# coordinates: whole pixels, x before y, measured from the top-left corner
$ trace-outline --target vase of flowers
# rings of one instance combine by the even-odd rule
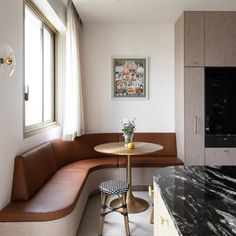
[[[131,143],[132,143],[133,135],[136,125],[135,127],[135,119],[137,118],[133,117],[135,118],[126,118],[121,121],[122,125],[123,137],[124,137],[125,147],[128,147],[128,144]]]

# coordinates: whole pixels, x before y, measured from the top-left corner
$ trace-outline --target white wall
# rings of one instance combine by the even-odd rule
[[[86,132],[119,132],[121,129],[120,120],[128,116],[136,116],[137,131],[144,132],[170,132],[175,130],[174,123],[174,25],[84,25],[83,31],[84,55],[84,64],[83,68],[84,80],[85,114],[86,128]],[[111,56],[118,55],[128,56],[132,55],[137,56],[149,56],[149,100],[111,100]]]
[[[5,44],[9,44],[15,51],[17,63],[16,70],[13,76],[9,78],[4,77],[0,77],[0,210],[10,201],[14,163],[14,159],[16,155],[47,140],[58,137],[61,133],[61,129],[60,127],[52,129],[37,135],[24,139],[23,136],[23,7],[24,9],[23,0],[10,0],[6,1],[0,0],[0,47]]]

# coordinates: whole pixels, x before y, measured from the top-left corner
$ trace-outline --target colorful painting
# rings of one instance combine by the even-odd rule
[[[147,58],[128,57],[126,58],[113,58],[113,98],[147,98],[147,67],[148,69],[147,62]]]

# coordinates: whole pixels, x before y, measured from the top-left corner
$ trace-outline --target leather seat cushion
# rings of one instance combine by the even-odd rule
[[[40,190],[37,194],[28,201],[19,201],[10,203],[0,214],[0,221],[11,221],[15,222],[20,221],[45,221],[57,219],[65,216],[69,214],[74,208],[77,202],[79,196],[82,190],[88,175],[88,169],[80,169],[80,162],[76,162],[63,167],[57,171],[52,177]]]
[[[88,174],[93,171],[98,169],[107,168],[114,168],[118,166],[118,157],[110,156],[112,157],[103,157],[86,160],[82,160],[67,165],[58,170],[46,184],[42,187],[38,193],[28,201],[19,201],[10,203],[0,214],[0,222],[7,221],[22,222],[27,221],[45,221],[57,219],[65,216],[69,214],[74,208],[77,202],[87,178]]]
[[[96,170],[106,168],[117,168],[118,166],[118,160],[119,162],[118,156],[107,156],[105,157],[100,157],[84,160],[79,161],[80,164],[80,168],[83,168],[88,170],[89,172],[90,173]]]

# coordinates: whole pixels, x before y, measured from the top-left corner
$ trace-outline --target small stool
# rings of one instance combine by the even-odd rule
[[[99,232],[99,236],[101,236],[103,231],[104,221],[104,216],[108,214],[115,211],[118,212],[117,210],[121,208],[123,209],[123,211],[118,213],[121,213],[124,217],[124,218],[126,233],[129,236],[130,232],[128,220],[128,214],[127,210],[126,197],[129,186],[126,182],[117,180],[111,180],[103,182],[99,185],[99,187],[101,194],[101,210],[100,219]],[[117,193],[119,200],[120,198],[121,206],[116,208],[112,208],[107,206],[108,196],[113,195]],[[107,208],[111,210],[106,212]]]

